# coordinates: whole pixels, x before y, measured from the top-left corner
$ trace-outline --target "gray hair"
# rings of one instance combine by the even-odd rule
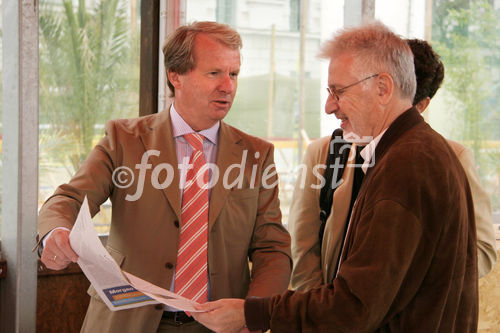
[[[353,58],[353,69],[359,77],[384,72],[390,74],[400,92],[401,97],[413,100],[416,89],[416,81],[413,58],[413,55],[406,41],[394,34],[388,27],[377,21],[360,27],[341,30],[333,39],[325,42],[322,46],[319,56],[323,58],[330,59],[340,55],[350,54]]]
[[[166,74],[169,70],[179,74],[184,74],[192,70],[196,66],[194,55],[194,42],[198,34],[205,34],[209,36],[222,44],[234,50],[239,50],[242,46],[242,41],[239,33],[228,25],[209,21],[202,21],[182,26],[176,29],[166,40],[162,49],[164,56],[164,63]],[[167,83],[171,93],[171,97],[175,96],[175,88],[169,80],[167,74]]]

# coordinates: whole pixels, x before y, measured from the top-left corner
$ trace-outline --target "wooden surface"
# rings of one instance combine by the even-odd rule
[[[66,332],[65,333],[79,332],[83,322],[90,298],[86,292],[90,284],[84,275],[77,264],[72,263],[68,268],[60,271],[53,271],[46,268],[39,260],[38,265],[37,300],[37,332],[46,333]]]
[[[5,277],[6,276],[7,268],[7,264],[5,260],[0,260],[0,279]]]
[[[4,260],[0,260],[0,282],[2,278],[5,278],[7,270],[7,262]],[[1,308],[0,309],[0,313],[2,313]],[[1,251],[0,253],[0,258],[1,256]]]

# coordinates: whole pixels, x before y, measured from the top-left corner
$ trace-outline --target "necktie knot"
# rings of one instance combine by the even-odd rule
[[[192,148],[196,151],[203,151],[203,146],[204,136],[200,134],[196,133],[191,133],[187,134],[184,134],[183,136]]]

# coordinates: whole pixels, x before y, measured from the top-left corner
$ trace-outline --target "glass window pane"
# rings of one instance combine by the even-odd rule
[[[457,141],[472,150],[482,186],[490,196],[494,227],[497,232],[497,239],[500,239],[500,158],[500,114],[497,106],[499,102],[500,63],[498,37],[500,13],[500,3],[496,1],[445,0],[432,2],[432,8],[427,9],[424,2],[409,0],[396,3],[389,0],[376,0],[376,17],[391,27],[398,33],[409,38],[428,38],[435,51],[440,55],[445,68],[445,76],[442,86],[433,97],[425,116],[430,125],[445,137]]]
[[[482,185],[490,195],[494,221],[497,232],[497,238],[500,239],[500,133],[500,111],[497,107],[500,103],[499,89],[500,85],[500,50],[498,40],[498,32],[500,28],[500,3],[489,1],[440,1],[434,3],[432,26],[432,45],[440,55],[445,67],[445,76],[444,83],[431,104],[432,108],[429,117],[430,124],[446,137],[461,143],[473,151]]]
[[[375,8],[375,17],[406,38],[430,38],[433,46],[441,55],[446,69],[445,82],[434,98],[426,115],[428,121],[438,131],[448,138],[457,140],[473,150],[483,185],[491,196],[494,221],[500,224],[500,168],[499,123],[498,98],[499,64],[497,39],[499,7],[498,1],[459,1],[453,0],[433,1],[433,10],[427,10],[425,1],[408,0],[397,2],[386,0],[373,1]],[[298,164],[297,143],[300,131],[299,124],[299,61],[301,0],[262,1],[188,0],[186,7],[186,21],[203,20],[216,20],[230,24],[238,30],[243,38],[242,67],[236,99],[226,121],[252,134],[267,138],[276,145],[275,157],[281,180],[280,196],[285,224],[289,201],[295,178],[294,169]],[[334,117],[322,115],[326,95],[321,91],[326,84],[327,66],[316,58],[319,44],[344,25],[349,26],[356,23],[343,21],[346,7],[355,5],[341,0],[309,0],[307,11],[307,31],[305,45],[306,101],[304,135],[311,139],[329,134],[338,124]],[[433,26],[429,31],[429,21]]]
[[[232,125],[251,134],[265,138],[273,142],[276,148],[275,158],[280,178],[280,201],[285,224],[295,179],[294,172],[299,162],[298,148],[300,108],[299,104],[300,84],[300,34],[299,30],[300,18],[300,1],[247,1],[243,0],[231,1],[220,0],[214,1],[197,1],[191,0],[187,2],[186,21],[213,20],[230,24],[238,30],[243,40],[242,65],[238,83],[238,91],[232,108],[225,120]],[[321,92],[321,66],[316,56],[321,40],[321,27],[315,23],[320,21],[322,1],[318,0],[309,0],[307,33],[305,39],[305,124],[302,132],[311,139],[320,137]]]
[[[104,127],[107,120],[115,118],[138,117],[139,87],[140,16],[138,12],[141,2],[137,0],[121,0],[111,1],[105,0],[83,1],[84,6],[79,6],[78,2],[66,0],[40,0],[40,61],[39,65],[40,89],[39,120],[40,124],[39,143],[40,147],[39,170],[39,206],[54,192],[57,186],[68,181],[84,160],[90,151],[104,134]],[[110,220],[110,205],[108,201],[101,207],[101,211],[94,220],[100,233],[107,233]]]

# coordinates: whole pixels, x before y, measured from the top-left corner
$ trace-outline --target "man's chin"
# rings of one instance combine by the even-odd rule
[[[223,108],[216,108],[211,110],[210,118],[215,122],[223,120],[229,111],[229,109]]]
[[[226,116],[229,111],[231,107],[231,104],[221,105],[223,104],[213,104],[211,108],[211,111],[214,116],[218,118],[222,119]]]

